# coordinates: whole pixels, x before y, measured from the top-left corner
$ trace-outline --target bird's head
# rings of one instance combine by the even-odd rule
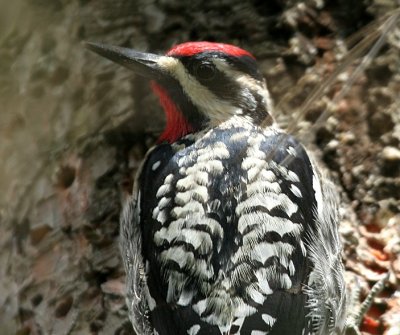
[[[258,124],[265,123],[265,120],[270,120],[271,105],[264,78],[257,65],[255,58],[248,52],[233,45],[209,42],[187,42],[173,47],[164,55],[158,55],[140,52],[131,49],[94,43],[87,43],[88,48],[103,56],[128,68],[143,76],[152,80],[152,89],[160,98],[161,104],[166,114],[166,127],[159,141],[167,141],[171,143],[185,135],[225,121],[234,116],[242,116],[244,120]]]

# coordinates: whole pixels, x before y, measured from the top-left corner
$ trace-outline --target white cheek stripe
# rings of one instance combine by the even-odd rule
[[[209,90],[198,82],[186,69],[182,63],[178,59],[167,56],[162,56],[158,61],[159,66],[172,76],[179,81],[185,93],[199,109],[213,121],[217,123],[224,121],[231,116],[239,115],[243,114],[242,109],[235,106],[225,100],[219,98]],[[223,59],[213,59],[212,61],[218,69],[236,81],[244,90],[248,89],[255,92],[263,98],[266,110],[269,112],[273,111],[272,102],[265,81],[259,82],[250,76],[235,70]]]
[[[219,70],[229,77],[233,80],[237,81],[241,86],[246,87],[258,93],[259,95],[264,96],[268,95],[268,90],[267,92],[265,83],[261,83],[256,80],[249,75],[233,69],[225,60],[221,59],[213,59],[212,61],[217,68]]]
[[[260,82],[251,77],[250,75],[244,74],[242,72],[232,69],[230,65],[226,61],[222,59],[213,59],[212,62],[216,65],[217,69],[229,76],[233,80],[240,84],[243,88],[247,88],[255,92],[259,95],[265,99],[265,106],[267,111],[272,111],[272,103],[265,81]]]
[[[227,101],[220,99],[205,87],[198,82],[193,76],[189,74],[181,62],[171,57],[163,56],[158,62],[159,66],[164,69],[171,75],[178,80],[187,96],[189,96],[193,103],[201,109],[204,114],[208,115],[211,120],[220,121],[226,120],[228,115],[237,115],[242,114],[242,110],[232,105]]]

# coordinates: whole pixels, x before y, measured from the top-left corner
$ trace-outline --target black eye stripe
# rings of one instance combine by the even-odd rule
[[[240,93],[241,89],[240,85],[233,79],[218,69],[214,65],[213,70],[213,76],[211,77],[204,78],[198,75],[196,71],[196,66],[187,67],[188,72],[195,77],[198,82],[202,85],[206,87],[214,94],[218,97],[226,100],[234,102],[234,98],[233,100],[232,97],[236,97]]]
[[[248,56],[242,56],[240,57],[233,57],[227,58],[227,62],[236,70],[247,74],[259,81],[261,81],[264,79],[262,74],[259,70],[258,66],[255,60],[252,58]]]
[[[241,72],[251,77],[260,82],[264,79],[259,71],[255,60],[249,56],[233,57],[221,53],[209,52],[191,56],[173,56],[179,59],[184,66],[187,72],[195,78],[201,85],[205,87],[220,99],[227,101],[235,107],[256,111],[258,104],[264,108],[265,104],[261,101],[262,99],[257,92],[253,92],[250,88],[244,89],[244,87],[228,74],[222,70],[218,69],[212,60],[215,59],[223,59],[232,70]]]
[[[200,54],[191,56],[173,56],[179,59],[185,67],[192,75],[196,76],[193,69],[201,63],[210,63],[210,59],[220,59],[224,60],[231,66],[233,70],[239,71],[249,75],[255,79],[259,81],[263,81],[263,76],[260,72],[256,60],[249,56],[244,55],[239,57],[235,56],[231,56],[224,54],[220,52],[205,52]]]
[[[194,73],[196,77],[201,79],[204,80],[210,80],[214,79],[217,74],[215,65],[211,63],[200,63],[195,65],[194,69]]]
[[[185,67],[189,74],[195,77],[198,82],[209,89],[213,93],[218,97],[223,99],[232,101],[232,96],[237,96],[241,89],[238,83],[228,76],[222,71],[219,70],[212,61],[213,58],[224,58],[217,54],[204,53],[188,57],[180,57],[180,60]],[[213,76],[204,78],[203,76],[199,75],[198,70],[203,65],[213,67]]]

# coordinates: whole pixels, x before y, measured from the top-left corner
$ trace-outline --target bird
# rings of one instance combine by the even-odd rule
[[[120,248],[126,274],[126,299],[130,319],[136,334],[181,335],[238,335],[282,335],[341,334],[345,331],[346,295],[341,254],[342,246],[338,232],[339,218],[339,200],[334,185],[298,140],[279,127],[273,116],[273,104],[263,75],[254,56],[242,48],[230,44],[200,41],[178,44],[162,55],[154,54],[117,46],[88,42],[88,48],[150,80],[153,92],[158,96],[166,117],[166,125],[155,146],[148,151],[136,176],[132,194],[126,202],[120,220]]]

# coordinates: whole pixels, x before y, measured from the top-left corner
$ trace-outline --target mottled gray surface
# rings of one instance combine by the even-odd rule
[[[129,72],[87,51],[82,44],[83,40],[103,42],[157,52],[165,51],[175,43],[204,39],[236,44],[252,52],[259,60],[275,101],[282,101],[278,118],[285,125],[291,125],[292,112],[308,97],[313,86],[320,85],[322,76],[332,72],[343,52],[342,40],[394,6],[392,1],[366,1],[368,6],[357,0],[326,6],[323,1],[244,1],[234,0],[190,1],[163,0],[155,1],[21,0],[10,2],[0,0],[0,210],[0,322],[3,334],[129,334],[130,329],[123,300],[123,275],[117,246],[118,218],[122,199],[131,185],[131,176],[147,148],[162,129],[163,116],[145,81]],[[385,231],[400,221],[400,171],[399,167],[400,119],[398,93],[400,89],[400,61],[398,41],[392,41],[354,85],[348,98],[339,100],[334,115],[319,131],[311,126],[349,76],[342,76],[317,105],[312,107],[299,125],[300,136],[326,164],[343,195],[345,212],[344,231],[348,267],[374,281],[373,274],[362,270],[373,261],[359,257],[363,247],[352,232],[357,224],[374,225]],[[395,233],[381,243],[399,244]],[[397,251],[385,249],[386,254],[395,256]],[[388,265],[378,263],[383,270]]]

